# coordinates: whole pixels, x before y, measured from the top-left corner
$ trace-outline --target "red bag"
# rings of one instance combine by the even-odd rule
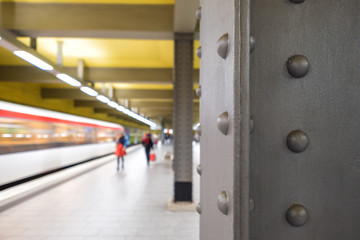
[[[154,162],[155,160],[156,162],[156,156],[154,152],[151,152],[150,155],[150,161]]]
[[[124,146],[120,143],[119,145],[118,143],[115,153],[116,156],[121,157],[127,154],[126,153]]]

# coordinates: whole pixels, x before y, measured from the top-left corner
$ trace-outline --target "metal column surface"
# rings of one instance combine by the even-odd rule
[[[175,173],[175,183],[174,200],[175,202],[182,201],[192,202],[192,146],[193,132],[192,128],[193,124],[193,34],[183,34],[179,33],[175,35],[175,65],[174,74],[175,76],[174,87],[174,160],[173,165]]]
[[[200,35],[201,52],[200,75],[201,92],[200,103],[201,148],[200,152],[201,166],[201,176],[200,203],[197,208],[201,215],[200,220],[200,240],[231,240],[236,239],[249,240],[249,147],[250,141],[249,118],[249,57],[250,53],[249,40],[249,14],[250,10],[249,1],[231,0],[201,0],[201,6]]]
[[[251,239],[258,240],[302,240],[306,239],[310,240],[360,240],[359,220],[360,216],[360,95],[360,50],[360,2],[356,0],[341,1],[337,0],[316,1],[310,0],[251,0],[251,32],[256,42],[251,57],[250,72],[251,112],[254,123],[254,130],[251,136],[251,175],[250,194],[254,207],[250,214],[250,225]]]

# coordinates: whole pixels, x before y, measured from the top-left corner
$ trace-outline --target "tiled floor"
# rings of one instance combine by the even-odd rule
[[[5,211],[0,213],[0,240],[22,240],[26,239],[47,240],[128,240],[177,240],[181,239],[192,240],[199,240],[199,215],[195,212],[171,212],[167,210],[167,204],[173,192],[173,174],[171,170],[171,161],[162,159],[166,152],[172,151],[172,146],[165,145],[157,150],[158,160],[149,167],[146,164],[144,149],[140,148],[126,156],[124,170],[117,172],[115,160],[112,162],[57,186]],[[198,202],[199,186],[199,177],[194,170],[194,200]],[[199,164],[199,145],[194,145],[193,153],[194,157],[194,168]]]

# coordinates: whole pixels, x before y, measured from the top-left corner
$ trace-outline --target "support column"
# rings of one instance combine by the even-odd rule
[[[192,202],[192,141],[193,135],[192,131],[193,119],[193,50],[193,34],[175,34],[175,50],[174,91],[174,118],[173,122],[174,134],[174,161],[173,166],[175,173],[174,202],[184,201],[187,202]]]
[[[161,141],[163,145],[165,141],[165,132],[164,134],[165,126],[165,122],[163,118],[161,120]]]
[[[37,50],[37,38],[30,38],[30,47],[34,49],[35,50]]]
[[[56,61],[57,65],[61,66],[62,68],[63,64],[63,41],[58,41],[57,44],[57,57]]]

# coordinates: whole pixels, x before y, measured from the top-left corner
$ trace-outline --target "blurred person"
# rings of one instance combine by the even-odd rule
[[[142,144],[144,145],[145,149],[145,151],[147,159],[147,163],[149,166],[150,162],[150,150],[153,149],[153,142],[151,138],[151,133],[147,133],[145,138],[143,139]]]
[[[119,171],[120,159],[121,157],[122,161],[121,168],[124,169],[124,155],[126,155],[125,146],[125,139],[124,134],[125,133],[121,132],[117,140],[117,145],[116,149],[115,154],[117,157],[117,171]]]

